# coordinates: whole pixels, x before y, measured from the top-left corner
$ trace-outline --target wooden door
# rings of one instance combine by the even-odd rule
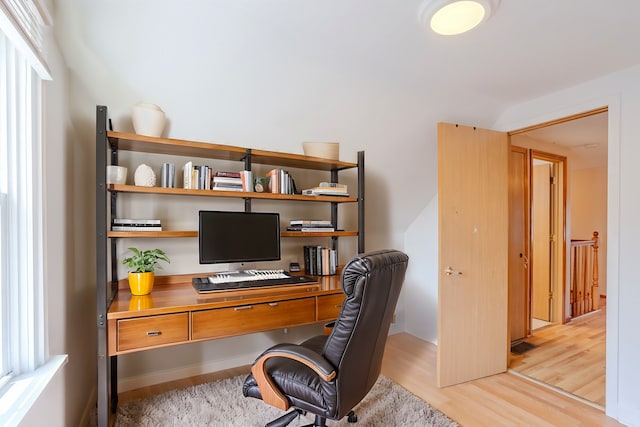
[[[438,185],[439,253],[438,341],[437,376],[438,386],[443,387],[506,371],[508,350],[508,173],[509,146],[507,133],[443,123],[438,123]]]
[[[529,158],[527,149],[511,145],[509,164],[509,298],[509,334],[511,343],[525,338],[530,332],[530,297],[529,274],[529,184]]]
[[[533,194],[532,209],[532,220],[533,224],[532,235],[533,254],[532,261],[532,316],[539,320],[550,321],[551,270],[551,243],[550,239],[552,235],[551,184],[551,163],[546,162],[533,166],[532,190]]]

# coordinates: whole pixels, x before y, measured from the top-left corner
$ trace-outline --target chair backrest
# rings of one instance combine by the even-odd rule
[[[364,398],[379,377],[383,355],[388,333],[408,265],[408,255],[396,250],[383,250],[364,254],[351,260],[344,268],[342,274],[342,286],[346,296],[338,319],[324,346],[323,356],[337,368],[336,387],[339,418],[343,416]]]

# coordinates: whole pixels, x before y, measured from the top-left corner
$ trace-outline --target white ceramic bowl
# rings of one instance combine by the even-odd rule
[[[147,103],[140,103],[133,106],[132,111],[132,120],[134,129],[136,134],[157,137],[161,136],[165,126],[166,120],[166,116],[163,110],[158,105]]]
[[[339,160],[339,142],[302,142],[304,155],[309,156],[323,158],[333,160]]]
[[[126,184],[127,172],[127,168],[122,166],[108,165],[106,173],[106,178],[107,184]]]

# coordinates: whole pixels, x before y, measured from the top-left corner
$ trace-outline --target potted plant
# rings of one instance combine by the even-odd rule
[[[153,287],[154,281],[154,272],[156,267],[161,268],[157,265],[162,261],[171,263],[165,252],[159,249],[142,250],[135,248],[127,248],[134,254],[122,260],[122,263],[127,265],[130,270],[128,276],[130,289],[133,295],[146,295],[150,293]]]

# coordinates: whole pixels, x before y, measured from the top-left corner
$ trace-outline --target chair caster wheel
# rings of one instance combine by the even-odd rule
[[[352,411],[350,411],[347,415],[347,421],[350,423],[357,423],[358,419],[357,415]]]

